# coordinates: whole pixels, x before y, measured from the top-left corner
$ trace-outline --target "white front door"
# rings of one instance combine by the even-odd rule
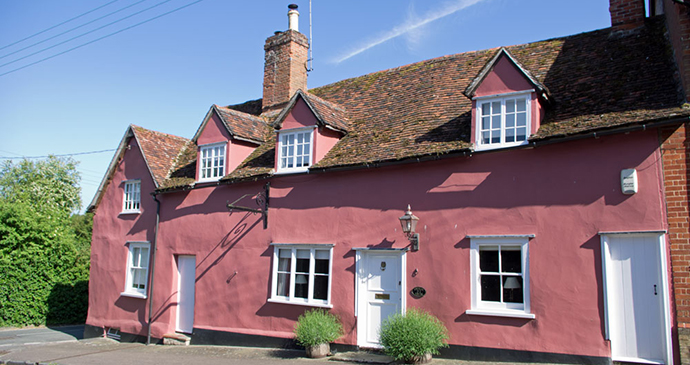
[[[195,256],[178,256],[178,299],[177,318],[176,331],[186,333],[192,333],[194,316],[195,290],[195,269],[196,265]]]
[[[357,343],[359,347],[380,348],[379,335],[379,330],[382,323],[388,316],[405,310],[405,274],[405,252],[398,250],[357,250],[357,275],[356,281],[357,297],[356,309],[357,321]]]
[[[607,312],[607,324],[608,336],[611,342],[612,359],[616,361],[669,364],[673,361],[670,352],[670,326],[669,319],[664,240],[662,234],[606,234],[601,236],[604,259]]]

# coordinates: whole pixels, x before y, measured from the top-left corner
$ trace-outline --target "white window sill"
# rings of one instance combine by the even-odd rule
[[[281,175],[294,174],[307,173],[308,171],[308,166],[307,168],[301,169],[280,170],[275,171],[275,175]]]
[[[207,183],[212,183],[217,182],[223,177],[219,177],[215,178],[212,178],[200,180],[199,180],[194,183],[200,184]]]
[[[139,210],[135,210],[137,211],[123,211],[118,214],[120,215],[130,215],[139,214],[142,212]]]
[[[498,317],[507,317],[529,319],[534,319],[536,318],[534,314],[524,312],[520,311],[500,310],[480,309],[481,310],[474,309],[468,310],[465,313],[469,315],[491,316]]]
[[[529,145],[529,141],[523,141],[518,143],[504,144],[491,144],[487,145],[483,144],[475,144],[475,146],[474,150],[477,151],[484,151],[495,150],[504,149],[522,146]]]
[[[147,299],[147,298],[146,294],[130,292],[123,292],[119,295],[123,296],[141,299]]]
[[[325,308],[333,308],[333,304],[317,303],[312,302],[296,301],[291,301],[283,299],[269,298],[267,302],[276,303],[294,305]]]

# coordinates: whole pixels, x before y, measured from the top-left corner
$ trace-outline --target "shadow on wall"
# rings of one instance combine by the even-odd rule
[[[88,280],[82,280],[72,284],[63,284],[59,283],[54,286],[47,299],[48,311],[46,317],[46,323],[50,325],[65,324],[72,324],[85,323],[88,307]]]

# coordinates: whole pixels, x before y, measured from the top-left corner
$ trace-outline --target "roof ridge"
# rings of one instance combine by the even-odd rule
[[[191,141],[187,138],[175,135],[168,133],[158,131],[146,128],[133,124],[130,125],[134,128],[139,128],[144,130],[150,132],[162,135],[169,137],[180,139],[187,141]]]
[[[250,119],[254,119],[261,122],[266,123],[266,122],[263,118],[247,113],[235,110],[230,108],[226,106],[222,106],[215,104],[213,104],[213,106],[224,111],[237,116],[243,117],[247,117]]]

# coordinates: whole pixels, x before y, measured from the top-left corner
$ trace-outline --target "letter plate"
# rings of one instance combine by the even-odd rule
[[[378,293],[376,294],[375,295],[375,299],[379,299],[388,300],[390,299],[390,294]]]

